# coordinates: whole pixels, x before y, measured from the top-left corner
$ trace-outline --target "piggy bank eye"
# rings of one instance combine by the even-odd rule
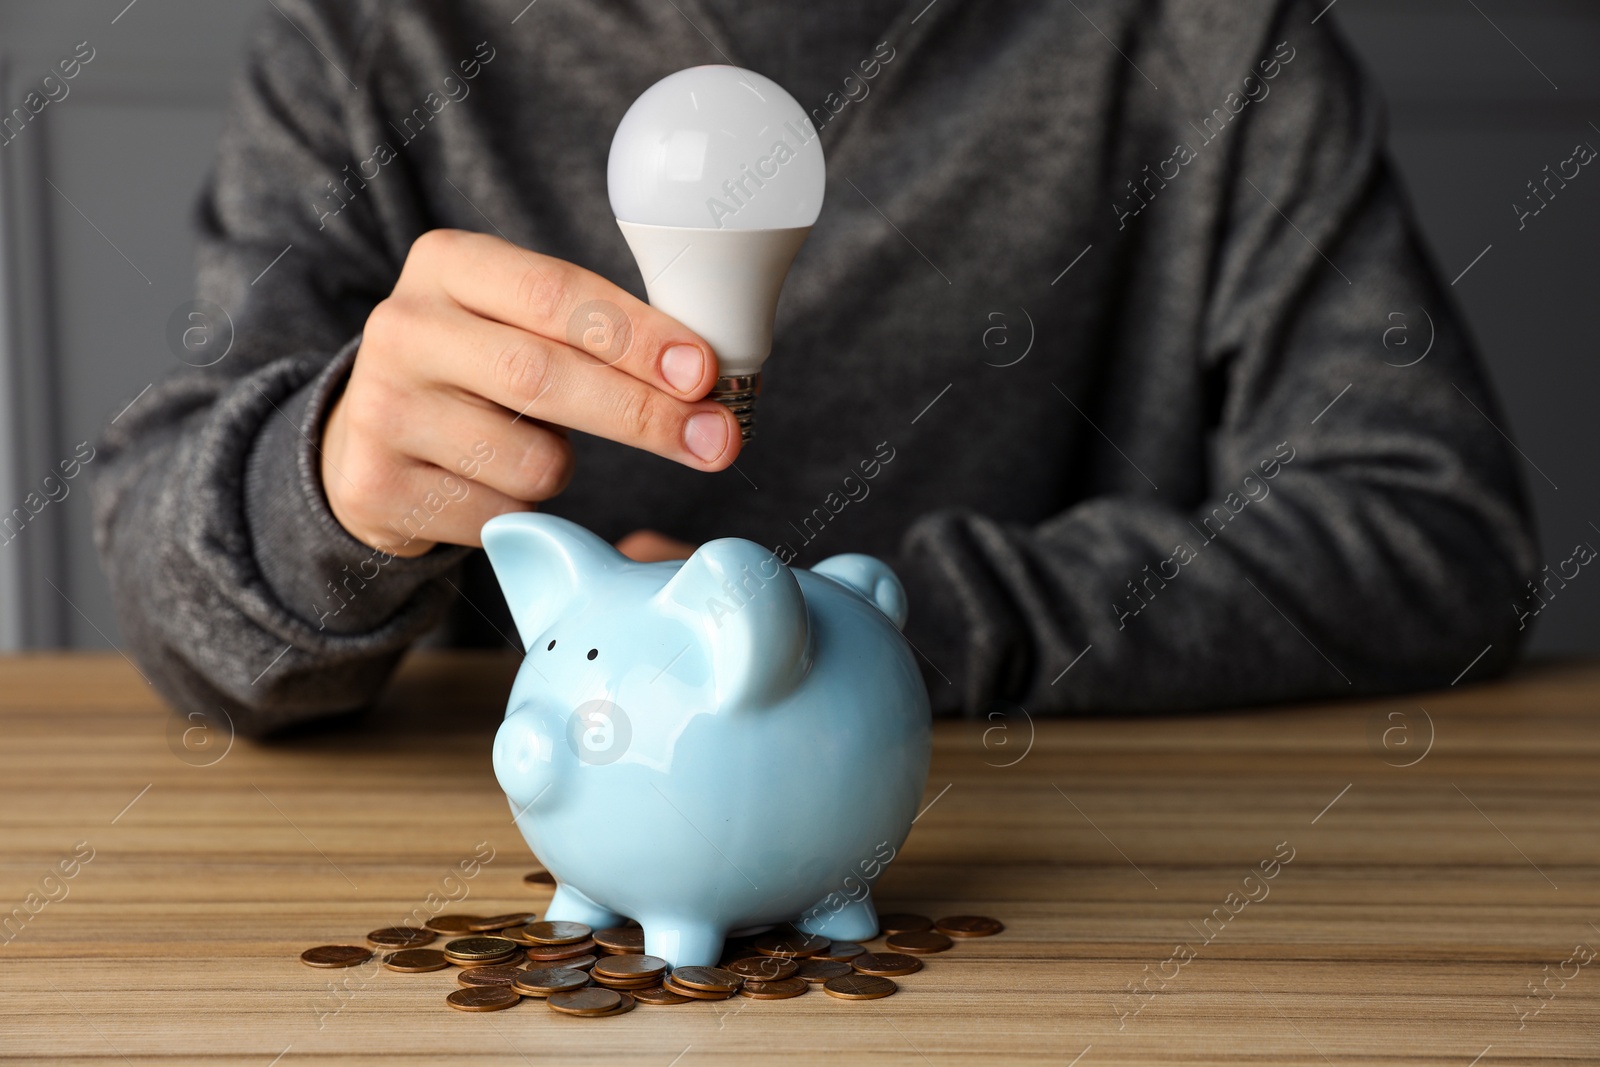
[[[547,651],[553,650],[556,644],[556,640],[552,639],[547,646]]]
[[[598,653],[598,649],[591,648],[587,654],[587,659],[593,660],[597,657]]]

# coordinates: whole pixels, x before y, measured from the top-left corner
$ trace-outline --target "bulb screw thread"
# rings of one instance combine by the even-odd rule
[[[736,416],[740,429],[742,441],[749,442],[753,436],[756,399],[761,389],[761,373],[747,375],[723,376],[718,378],[708,398],[725,405]]]

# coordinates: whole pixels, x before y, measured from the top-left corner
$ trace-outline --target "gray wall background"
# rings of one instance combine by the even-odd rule
[[[211,157],[245,29],[263,5],[257,0],[0,0],[0,91],[8,113],[54,64],[87,40],[96,56],[22,134],[0,149],[0,514],[9,511],[151,383],[177,366],[166,340],[168,315],[192,296],[189,211]],[[1600,541],[1600,424],[1592,414],[1600,370],[1594,358],[1600,276],[1600,168],[1588,168],[1520,232],[1512,206],[1544,168],[1567,158],[1580,140],[1600,146],[1600,7],[1591,0],[1337,0],[1324,11],[1351,39],[1391,104],[1391,148],[1441,272],[1477,334],[1508,412],[1507,432],[1526,456],[1525,475],[1538,507],[1545,557],[1553,562],[1567,558],[1578,541]],[[88,493],[82,475],[10,544],[0,544],[0,650],[55,647],[106,648],[121,641],[90,538]],[[1580,576],[1540,616],[1531,649],[1540,654],[1593,653],[1600,616],[1600,580],[1591,589]],[[1375,330],[1373,356],[1399,363],[1421,353],[1428,327],[1416,308],[1398,308],[1390,351]]]

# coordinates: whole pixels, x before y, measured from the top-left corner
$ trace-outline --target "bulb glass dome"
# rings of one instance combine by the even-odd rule
[[[621,120],[611,146],[608,165],[609,198],[616,219],[626,223],[704,229],[753,230],[808,227],[816,222],[824,196],[825,166],[818,133],[797,101],[777,83],[751,71],[724,65],[705,65],[681,70],[655,83],[636,100]]]

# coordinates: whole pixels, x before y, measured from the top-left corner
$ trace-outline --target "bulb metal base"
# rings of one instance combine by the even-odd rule
[[[742,441],[747,442],[753,438],[755,406],[761,385],[761,373],[747,375],[723,376],[718,378],[708,398],[723,404],[736,416],[740,427]]]

